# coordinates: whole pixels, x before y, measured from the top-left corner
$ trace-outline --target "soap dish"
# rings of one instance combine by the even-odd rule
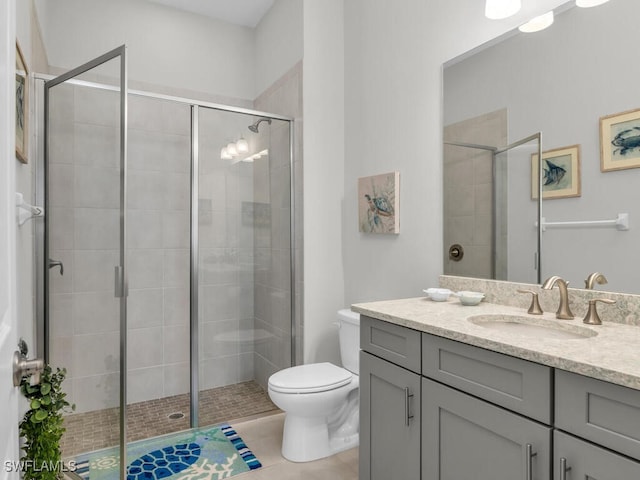
[[[451,290],[442,288],[431,288],[423,290],[431,300],[440,302],[447,301],[449,297],[453,292]]]
[[[454,295],[458,296],[461,304],[467,306],[473,306],[477,305],[484,299],[485,295],[481,292],[465,291],[460,291]]]

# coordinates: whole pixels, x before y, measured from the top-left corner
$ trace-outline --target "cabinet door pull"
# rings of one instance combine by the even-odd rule
[[[537,456],[537,452],[533,452],[533,448],[532,444],[526,444],[526,480],[533,480],[533,465],[532,463],[533,457]]]
[[[559,480],[566,480],[567,478],[567,472],[571,470],[571,467],[567,467],[567,459],[561,456],[560,461],[560,471]]]
[[[405,390],[405,425],[409,427],[410,421],[410,419],[414,418],[414,416],[410,414],[410,400],[414,395],[409,393],[409,388],[405,386],[404,392]]]

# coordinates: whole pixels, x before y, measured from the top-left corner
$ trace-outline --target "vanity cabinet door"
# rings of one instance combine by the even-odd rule
[[[420,474],[420,376],[405,369],[367,353],[360,351],[360,451],[359,480],[419,480]]]
[[[640,391],[557,369],[555,377],[555,396],[555,427],[634,458],[640,461]]]
[[[549,480],[551,469],[551,428],[423,377],[422,392],[422,480],[516,480],[520,479]]]
[[[554,480],[631,480],[640,479],[640,463],[564,433],[556,430],[554,434]]]

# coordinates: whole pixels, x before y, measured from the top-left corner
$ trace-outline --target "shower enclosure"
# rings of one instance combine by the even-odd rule
[[[36,80],[42,94],[37,101],[45,122],[37,178],[39,201],[45,204],[46,218],[43,231],[38,231],[39,303],[41,350],[50,364],[69,369],[64,388],[77,410],[66,418],[65,456],[120,444],[121,472],[125,472],[126,442],[275,409],[264,392],[269,374],[295,363],[293,228],[293,120],[283,116],[127,89],[125,47],[121,47],[58,78]],[[246,140],[247,152],[221,155],[222,148],[241,139]],[[241,404],[245,410],[230,411]]]

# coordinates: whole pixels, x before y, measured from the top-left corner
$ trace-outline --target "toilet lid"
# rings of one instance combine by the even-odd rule
[[[326,362],[297,366],[284,369],[272,375],[269,379],[269,388],[275,391],[286,393],[310,393],[331,390],[347,384],[352,380],[352,373],[345,369],[334,365],[330,363]]]

